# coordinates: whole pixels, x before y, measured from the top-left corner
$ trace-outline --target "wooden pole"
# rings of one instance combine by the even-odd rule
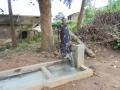
[[[17,45],[15,32],[14,23],[13,18],[13,14],[12,9],[11,0],[8,0],[8,5],[9,17],[10,24],[11,30],[11,35],[12,41],[12,45],[15,46]]]

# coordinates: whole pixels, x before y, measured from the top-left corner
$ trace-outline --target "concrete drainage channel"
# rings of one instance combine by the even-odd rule
[[[83,54],[85,53],[81,54],[77,51],[82,48],[80,46],[76,46],[76,49],[73,55],[75,55],[74,54],[78,56],[78,58],[76,58],[72,61],[75,63],[75,66],[73,66],[72,67],[71,62],[62,60],[55,61],[39,64],[28,66],[16,68],[14,69],[1,72],[0,73],[0,90],[39,90],[43,88],[43,87],[47,87],[52,88],[66,83],[74,80],[78,80],[89,77],[93,75],[93,71],[90,69],[84,66],[80,61],[84,59],[81,59],[81,55],[85,55]]]

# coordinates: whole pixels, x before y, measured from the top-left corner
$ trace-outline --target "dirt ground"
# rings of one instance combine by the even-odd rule
[[[94,76],[93,76],[89,78],[83,79],[84,80],[73,81],[64,85],[59,86],[55,88],[50,89],[46,88],[42,89],[45,90],[120,90],[120,49],[119,51],[117,50],[108,49],[102,46],[94,46],[94,52],[96,53],[96,57],[95,58],[91,58],[86,56],[85,58],[85,62],[86,66],[92,68],[94,71]],[[1,58],[0,56],[0,71],[17,67],[29,65],[53,60],[56,60],[57,58],[55,59],[56,54],[51,55],[47,54],[47,56],[44,52],[40,53],[36,52],[35,50],[27,49],[28,50],[23,50],[18,52],[12,51],[7,50],[6,53],[8,54],[3,54]]]

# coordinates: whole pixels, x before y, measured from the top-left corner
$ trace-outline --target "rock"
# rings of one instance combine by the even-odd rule
[[[105,61],[103,61],[103,63],[108,63]]]
[[[110,64],[110,66],[114,66],[114,64]]]
[[[46,54],[46,52],[41,52],[41,54]]]
[[[115,65],[112,67],[117,68],[117,66]]]
[[[96,58],[92,58],[95,60],[96,60]]]
[[[96,68],[93,66],[89,66],[89,68],[94,69]]]
[[[113,85],[114,88],[118,88],[118,85]]]
[[[74,87],[77,85],[75,83],[71,85]]]
[[[104,77],[98,73],[94,72],[93,74],[98,77],[102,77],[100,78]]]
[[[85,57],[88,59],[90,59],[90,57]]]
[[[94,82],[95,85],[98,85],[100,83]]]
[[[58,53],[57,50],[56,52],[55,50],[54,55],[56,55],[57,57]]]
[[[116,61],[113,62],[118,63],[117,59]]]

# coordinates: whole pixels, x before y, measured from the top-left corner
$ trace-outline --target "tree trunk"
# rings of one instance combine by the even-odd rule
[[[96,57],[95,56],[94,52],[85,45],[75,34],[70,31],[70,34],[73,40],[75,40],[77,43],[82,44],[85,46],[85,52],[88,56],[92,57]]]
[[[10,23],[11,29],[11,35],[12,41],[12,45],[15,46],[17,45],[16,38],[15,30],[14,26],[13,15],[11,3],[11,0],[8,0],[8,4],[9,16]]]
[[[42,34],[42,49],[46,51],[52,51],[53,49],[53,33],[52,29],[51,16],[51,0],[38,0],[40,11],[40,19]]]
[[[82,2],[79,14],[77,24],[77,32],[79,30],[81,26],[80,25],[82,22],[84,11],[85,6],[86,2],[86,0],[82,0]]]

